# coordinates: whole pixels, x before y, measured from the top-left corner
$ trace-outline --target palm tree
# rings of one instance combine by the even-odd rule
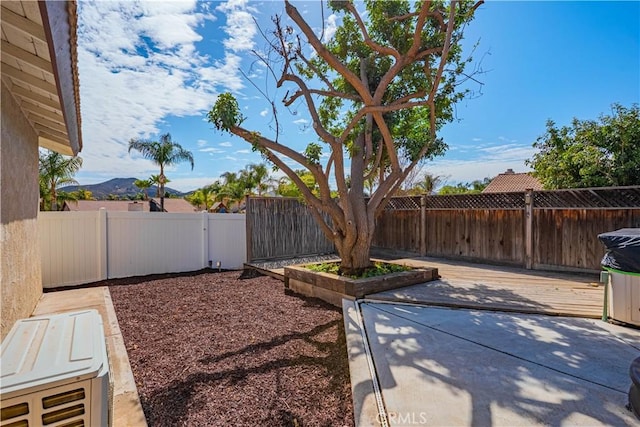
[[[140,152],[142,156],[152,161],[160,167],[160,172],[158,181],[161,204],[161,210],[164,211],[164,186],[167,181],[164,171],[165,167],[174,165],[180,162],[187,161],[191,164],[192,171],[194,166],[194,161],[192,153],[184,148],[179,144],[171,140],[171,135],[168,133],[160,136],[160,142],[134,139],[129,140],[129,152],[134,149]]]
[[[221,176],[224,180],[224,182],[218,193],[219,196],[222,197],[226,205],[230,207],[233,203],[237,203],[238,209],[249,190],[248,172],[244,170],[237,174],[234,172],[224,172]]]
[[[64,204],[67,202],[77,202],[79,199],[80,201],[78,192],[74,191],[75,192],[58,191],[56,196],[57,200],[60,204],[57,208],[56,210],[63,210]]]
[[[249,180],[251,184],[251,190],[257,190],[257,195],[260,196],[269,189],[272,185],[273,181],[269,175],[268,167],[264,164],[250,164],[247,169],[248,169]]]
[[[409,193],[414,195],[425,194],[429,195],[432,194],[437,186],[442,183],[443,177],[438,175],[434,175],[430,173],[426,172],[421,179],[413,188],[409,190]]]
[[[156,188],[156,193],[155,197],[159,197],[160,195],[160,175],[154,175],[152,174],[149,179],[149,180],[153,187],[155,184]],[[165,178],[165,184],[169,182],[171,181]]]
[[[236,181],[234,182],[228,183],[223,186],[219,193],[227,202],[225,204],[230,207],[235,203],[239,210],[247,192],[245,185],[240,181]]]
[[[212,207],[215,201],[216,194],[212,185],[208,185],[196,190],[190,195],[184,198],[197,208],[207,211]]]
[[[78,157],[66,157],[56,152],[51,152],[47,153],[40,153],[39,158],[39,176],[41,195],[43,199],[43,208],[48,200],[50,210],[58,210],[56,189],[62,185],[69,184],[77,184],[77,182],[73,177],[82,165],[82,158]]]
[[[134,185],[143,191],[144,195],[144,200],[148,200],[148,190],[152,185],[153,184],[150,179],[142,180],[138,179],[134,181]]]
[[[186,200],[198,209],[201,209],[204,204],[204,197],[200,189],[198,189],[189,195],[185,196],[185,200]]]

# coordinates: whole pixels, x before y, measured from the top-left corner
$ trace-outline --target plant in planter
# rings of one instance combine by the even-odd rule
[[[353,279],[359,279],[363,278],[376,277],[398,272],[411,270],[411,267],[392,263],[378,261],[372,263],[372,265],[361,272],[359,275],[346,276]],[[328,263],[319,263],[307,265],[306,268],[312,271],[333,274],[341,276],[340,263],[338,262],[330,262]]]
[[[285,1],[286,15],[272,18],[275,25],[267,52],[258,55],[258,60],[268,68],[282,94],[275,91],[270,103],[275,125],[274,135],[268,136],[243,128],[244,117],[234,96],[229,93],[221,94],[208,114],[208,120],[218,129],[243,138],[298,186],[312,214],[328,238],[333,242],[340,257],[340,270],[347,275],[357,275],[371,265],[370,250],[376,219],[417,163],[444,153],[447,146],[437,135],[438,130],[453,119],[453,106],[469,91],[461,86],[462,80],[473,81],[464,69],[471,59],[463,57],[461,43],[464,28],[472,19],[480,2],[459,1],[443,2],[371,1],[355,4],[351,1],[329,1],[329,6],[341,23],[327,40],[316,32],[289,1]],[[308,144],[304,151],[298,151],[281,140],[278,123],[282,119],[275,100],[275,96],[281,96],[284,109],[303,104],[308,111],[317,140]],[[315,192],[310,189],[291,165],[291,160],[310,173],[315,180]],[[365,184],[375,182],[375,188],[368,195],[365,191]],[[361,13],[360,6],[366,7],[366,14]],[[334,181],[337,191],[330,188]]]

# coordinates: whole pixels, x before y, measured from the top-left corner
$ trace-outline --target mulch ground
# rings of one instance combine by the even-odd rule
[[[242,279],[240,273],[236,271],[113,280],[108,283],[147,421],[150,426],[352,426],[354,422],[347,356],[341,311],[321,301],[285,295],[283,282],[264,276]]]

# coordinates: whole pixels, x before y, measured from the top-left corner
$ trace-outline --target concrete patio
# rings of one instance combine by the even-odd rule
[[[638,425],[638,420],[625,408],[630,384],[629,366],[640,352],[640,330],[601,321],[603,290],[587,276],[560,275],[515,269],[431,260],[439,269],[443,278],[434,282],[371,295],[359,301],[342,300],[356,422],[356,426],[408,425],[459,426],[572,425]],[[406,263],[424,263],[428,259],[407,259]]]

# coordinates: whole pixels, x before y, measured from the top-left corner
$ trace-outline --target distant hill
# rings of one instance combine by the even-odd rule
[[[60,188],[60,190],[67,192],[77,191],[79,189],[84,189],[92,192],[93,198],[100,200],[107,199],[110,194],[116,195],[120,198],[125,198],[134,197],[142,191],[133,184],[138,178],[115,178],[102,183],[87,185],[73,185]],[[189,193],[183,193],[165,186],[165,194],[177,195],[179,198]],[[156,186],[154,185],[147,190],[149,197],[155,197],[157,192]]]

